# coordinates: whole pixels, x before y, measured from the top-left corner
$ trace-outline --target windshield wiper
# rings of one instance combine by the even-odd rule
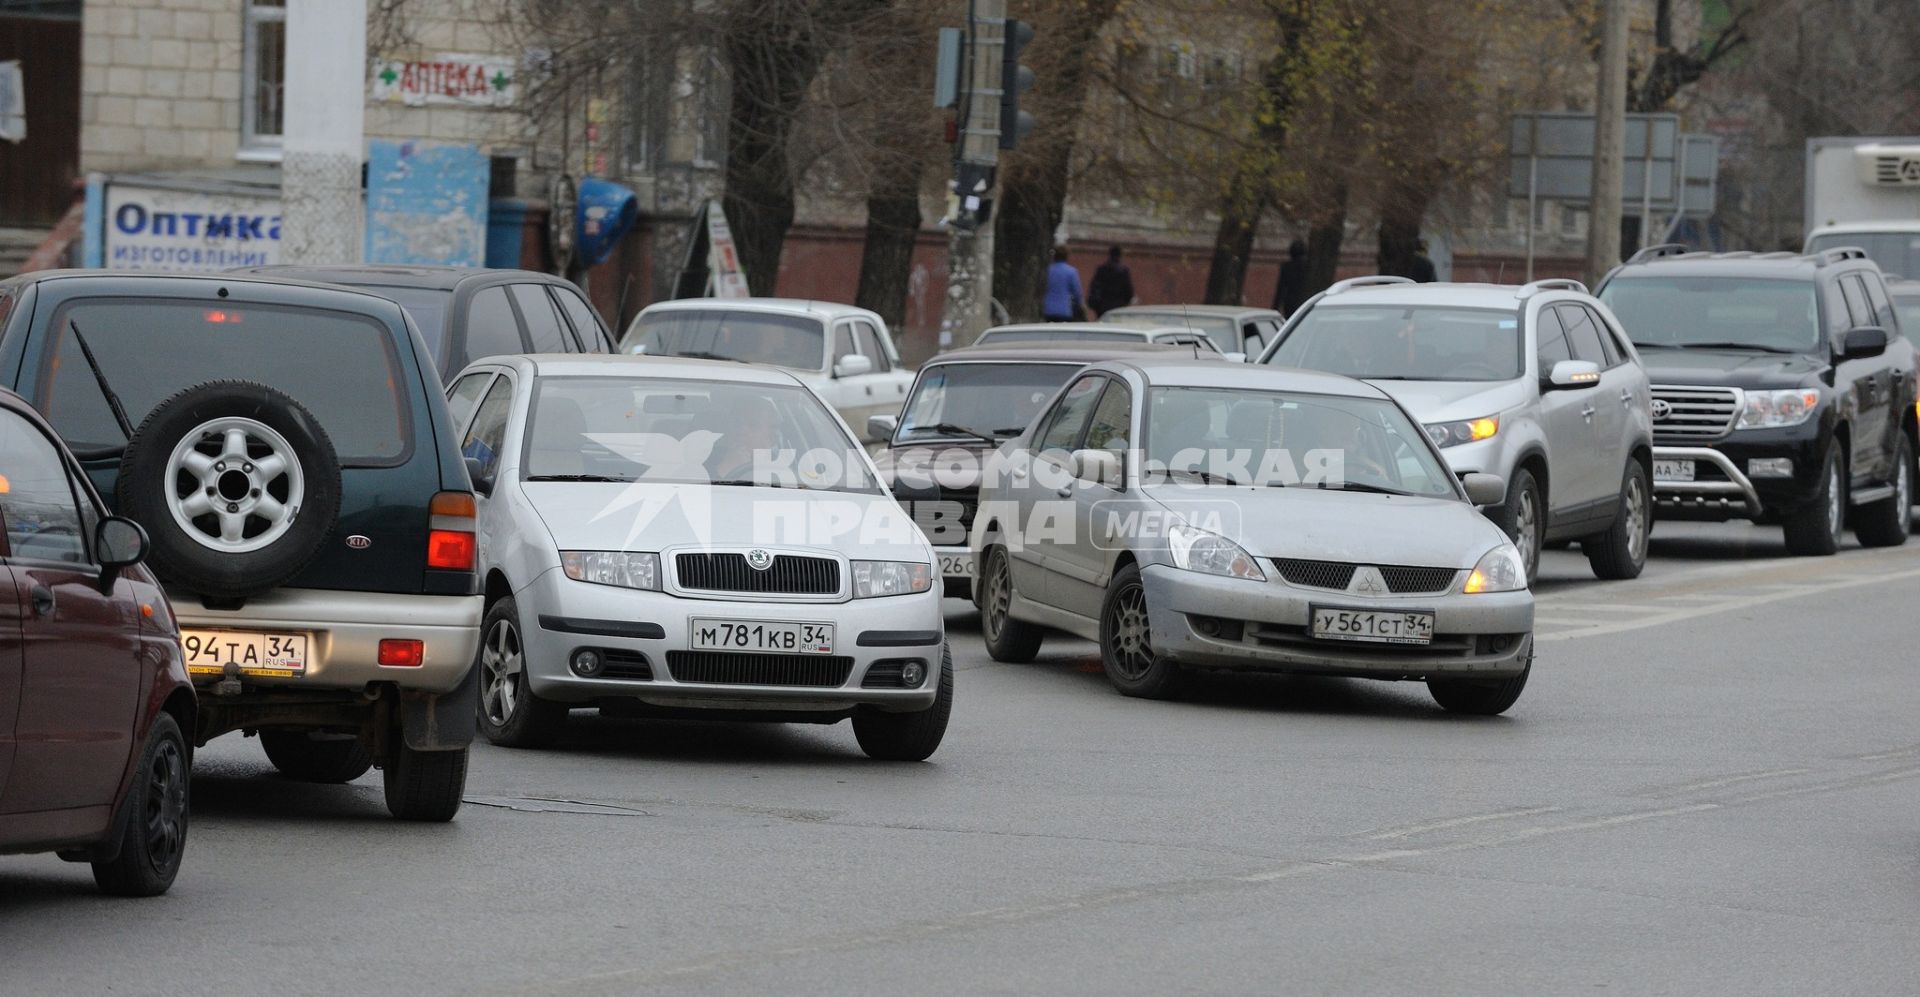
[[[782,484],[777,482],[748,479],[722,479],[706,482],[710,485],[724,487],[756,487],[779,488],[791,488],[796,486]]]
[[[929,432],[963,436],[989,443],[1000,443],[1000,438],[972,428],[952,423],[942,422],[930,425],[912,427],[909,432]]]
[[[70,320],[69,326],[88,366],[112,413],[124,436],[130,441],[134,433],[134,429],[118,396],[112,389],[87,341],[78,328],[76,320]]]
[[[1692,349],[1724,349],[1747,350],[1778,354],[1799,354],[1799,350],[1753,343],[1725,341],[1721,342],[1693,342],[1658,344],[1649,344],[1671,348]],[[1636,346],[1643,345],[1636,342]]]
[[[1186,475],[1197,479],[1205,484],[1217,484],[1238,485],[1238,481],[1229,475],[1215,473],[1202,470],[1186,468],[1168,468],[1167,473],[1171,475],[1175,474]]]
[[[670,355],[685,358],[704,359],[737,362],[745,362],[736,358],[705,351],[682,351]]]
[[[636,478],[593,474],[544,474],[544,475],[528,475],[525,480],[532,482],[594,482],[627,483],[634,482]]]
[[[1350,481],[1330,486],[1323,481],[1318,483],[1314,486],[1320,490],[1330,490],[1406,496],[1414,493],[1403,490],[1372,484]]]

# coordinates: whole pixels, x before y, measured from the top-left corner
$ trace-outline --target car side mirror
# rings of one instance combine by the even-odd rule
[[[1462,477],[1462,484],[1470,502],[1477,506],[1493,506],[1503,503],[1506,498],[1507,487],[1505,479],[1498,475],[1476,472],[1469,472]]]
[[[834,364],[832,373],[835,378],[842,378],[856,376],[869,373],[873,370],[873,360],[865,355],[851,354],[843,357]]]
[[[472,489],[476,494],[490,496],[494,483],[492,477],[484,473],[484,465],[478,457],[465,457],[464,463]]]
[[[1594,387],[1600,382],[1601,374],[1599,366],[1591,361],[1569,360],[1562,360],[1555,363],[1547,376],[1545,387],[1551,390],[1577,389]]]
[[[878,414],[869,416],[866,427],[869,438],[876,441],[891,441],[898,427],[900,416],[893,414]]]
[[[1866,326],[1852,329],[1846,333],[1843,342],[1842,359],[1849,360],[1867,359],[1882,356],[1890,343],[1890,336],[1884,328],[1876,326]]]
[[[1121,479],[1121,466],[1118,456],[1107,450],[1082,449],[1071,453],[1069,468],[1075,478],[1109,487],[1118,487]]]
[[[100,583],[103,591],[108,590],[123,570],[139,563],[146,558],[150,541],[147,533],[137,522],[123,517],[111,516],[100,520],[95,532],[95,554],[102,568]]]

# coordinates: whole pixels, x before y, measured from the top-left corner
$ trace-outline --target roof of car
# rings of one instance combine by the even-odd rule
[[[1517,310],[1526,298],[1538,293],[1585,294],[1584,288],[1576,290],[1572,283],[1549,282],[1533,285],[1459,282],[1395,283],[1363,284],[1356,286],[1334,285],[1320,301],[1318,307],[1389,304],[1398,305],[1469,307],[1502,310]]]
[[[1895,276],[1889,276],[1887,279],[1888,289],[1891,294],[1903,297],[1920,296],[1920,279]]]
[[[1809,238],[1825,235],[1890,232],[1920,232],[1920,219],[1894,219],[1856,222],[1836,223],[1817,227],[1809,234]]]
[[[136,286],[212,282],[227,285],[242,284],[268,287],[281,286],[299,288],[304,291],[335,295],[350,295],[398,308],[391,299],[351,287],[288,276],[224,272],[212,273],[156,271],[117,271],[102,269],[64,269],[28,272],[0,280],[0,287],[54,282],[77,281],[107,285]]]
[[[1105,341],[1070,340],[1062,341],[1024,340],[1005,343],[991,343],[966,347],[942,353],[926,361],[923,367],[953,361],[982,361],[1085,364],[1113,358],[1141,356],[1191,356],[1192,347],[1131,340]]]
[[[275,278],[288,277],[324,283],[376,286],[399,286],[451,290],[464,281],[479,278],[496,278],[520,282],[565,283],[562,279],[549,274],[524,270],[428,265],[390,265],[368,264],[312,265],[277,264],[239,269],[231,272]]]
[[[1755,253],[1742,251],[1717,253],[1692,251],[1683,246],[1669,245],[1642,250],[1620,267],[1616,276],[1654,266],[1660,272],[1688,276],[1748,276],[1764,274],[1790,278],[1810,278],[1827,268],[1842,265],[1871,264],[1864,251],[1854,247],[1838,247],[1809,254],[1782,252]]]
[[[1279,316],[1278,312],[1272,309],[1252,306],[1190,304],[1137,304],[1114,309],[1103,314],[1103,318],[1111,315],[1174,314],[1215,317],[1238,317],[1252,315]]]
[[[1042,333],[1065,335],[1079,333],[1090,333],[1106,336],[1142,339],[1161,334],[1195,335],[1194,330],[1182,325],[1155,326],[1094,322],[1044,322],[1040,323],[1020,323],[996,326],[982,333],[982,337],[1003,332]]]
[[[475,362],[516,367],[529,370],[537,376],[623,376],[693,380],[721,380],[772,385],[800,385],[800,381],[787,371],[768,366],[729,361],[643,355],[553,353],[489,357]]]
[[[656,302],[646,307],[640,317],[653,313],[683,310],[727,310],[814,316],[827,321],[845,317],[862,317],[880,321],[876,313],[850,304],[806,299],[767,297],[749,297],[745,298],[693,298]]]
[[[1155,358],[1131,357],[1092,364],[1089,369],[1112,370],[1133,369],[1155,386],[1207,387],[1246,390],[1288,391],[1370,398],[1388,398],[1387,393],[1368,383],[1340,375],[1260,364],[1237,364],[1178,357]]]

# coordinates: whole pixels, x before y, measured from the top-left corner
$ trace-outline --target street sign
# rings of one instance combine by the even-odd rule
[[[1587,113],[1537,112],[1515,115],[1511,123],[1509,157],[1509,196],[1583,203],[1590,202],[1595,118]],[[1626,122],[1624,149],[1623,204],[1671,210],[1675,204],[1677,168],[1680,148],[1678,114],[1628,114]]]
[[[1702,134],[1687,134],[1682,136],[1680,167],[1683,184],[1678,215],[1688,218],[1703,219],[1711,217],[1715,213],[1717,196],[1717,174],[1719,150],[1719,140],[1717,136]]]
[[[369,263],[481,266],[485,261],[490,158],[476,145],[375,139],[369,145],[364,258]]]
[[[714,198],[708,202],[706,215],[709,246],[708,268],[712,278],[712,296],[720,298],[744,298],[750,295],[745,274],[720,201]]]

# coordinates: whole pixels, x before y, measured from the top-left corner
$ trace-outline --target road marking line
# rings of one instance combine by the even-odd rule
[[[1920,567],[1866,578],[1849,578],[1830,583],[1806,586],[1796,590],[1770,593],[1749,598],[1726,600],[1708,605],[1671,611],[1658,616],[1637,620],[1597,625],[1580,630],[1548,634],[1536,634],[1535,641],[1539,643],[1615,634],[1680,622],[1738,609],[1746,609],[1805,596],[1835,592],[1864,585],[1920,577]]]
[[[1658,796],[1669,796],[1763,779],[1778,778],[1808,774],[1812,770],[1803,768],[1794,768],[1752,772],[1742,774],[1656,788],[1642,792],[1641,795]]]
[[[1553,806],[1522,808],[1432,821],[1361,835],[1367,840],[1392,840],[1415,836],[1423,833],[1490,821],[1530,816],[1558,811],[1563,808]]]
[[[1870,754],[1852,756],[1852,760],[1863,761],[1876,761],[1909,756],[1920,754],[1920,744],[1908,747]]]

